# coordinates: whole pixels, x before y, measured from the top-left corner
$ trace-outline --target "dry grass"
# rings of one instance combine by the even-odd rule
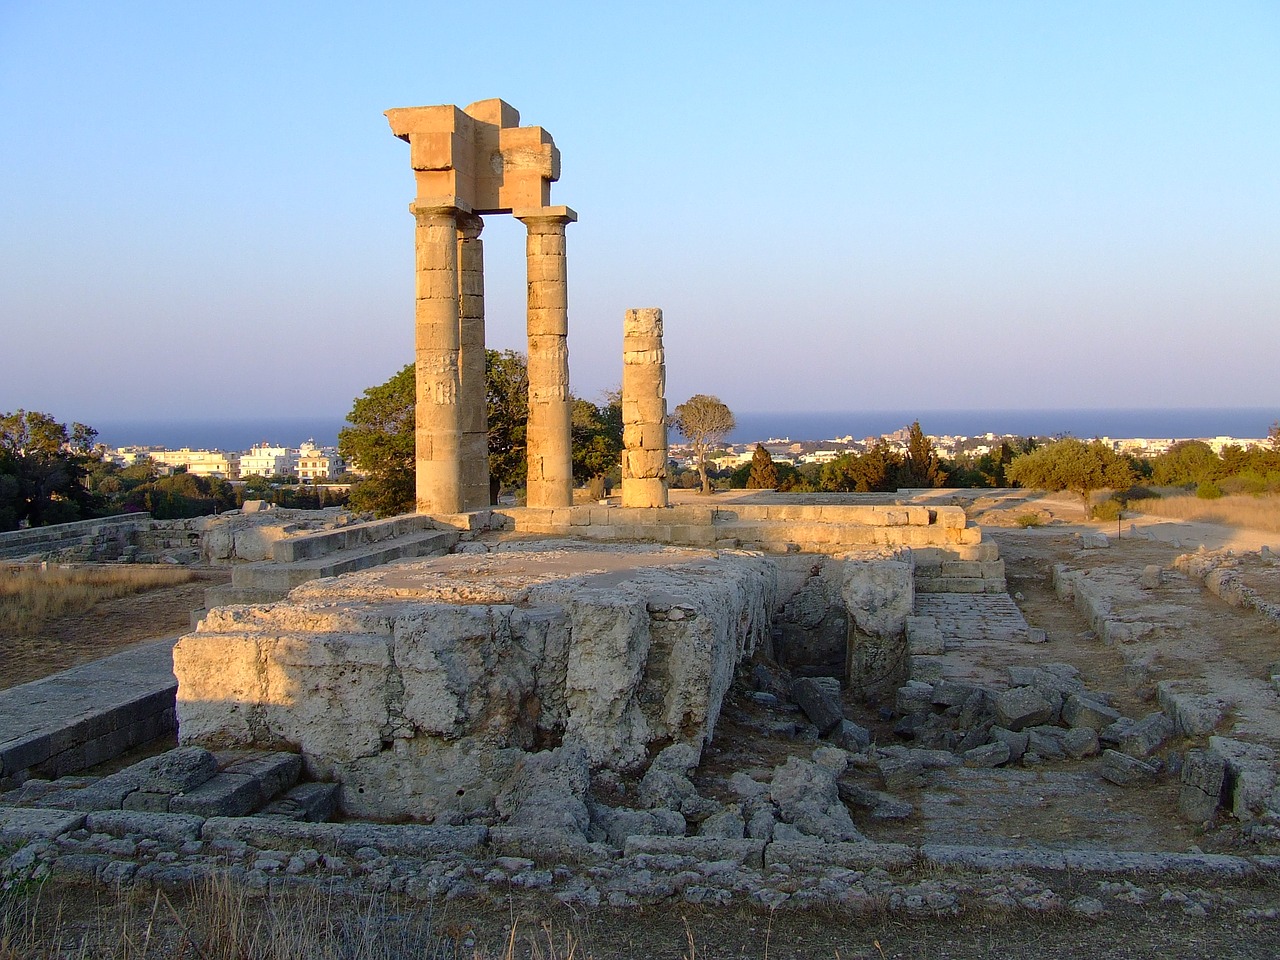
[[[1130,500],[1124,508],[1128,511],[1137,511],[1147,515],[1191,522],[1209,522],[1234,527],[1280,532],[1280,496],[1259,496],[1235,495],[1212,499],[1205,499],[1189,494],[1160,498]]]
[[[121,566],[49,567],[6,564],[0,566],[0,632],[21,635],[36,632],[47,622],[58,617],[79,615],[91,610],[98,602],[188,582],[194,578],[194,573],[184,569]]]
[[[0,894],[0,960],[269,960],[517,960],[593,960],[575,932],[554,927],[550,922],[532,923],[512,919],[508,933],[497,946],[478,942],[469,923],[440,922],[428,904],[405,909],[377,896],[354,898],[348,893],[313,891],[289,894],[253,894],[223,876],[202,883],[186,894],[88,890],[75,917],[41,902],[41,885],[30,881]]]

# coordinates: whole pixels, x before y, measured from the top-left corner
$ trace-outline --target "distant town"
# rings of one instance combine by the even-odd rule
[[[855,438],[848,436],[822,441],[792,441],[788,438],[777,438],[726,445],[708,460],[718,470],[732,470],[750,462],[757,445],[764,446],[775,463],[789,463],[797,467],[807,464],[825,464],[847,453],[864,454],[877,442],[883,440],[893,452],[906,455],[910,427],[904,427],[882,437]],[[1117,453],[1150,458],[1164,453],[1177,443],[1193,439],[1203,442],[1218,454],[1231,445],[1247,450],[1256,447],[1269,447],[1269,438],[1242,438],[1218,436],[1210,438],[1097,438]],[[1016,438],[1010,435],[986,433],[978,436],[928,435],[940,457],[955,461],[965,456],[976,457],[999,450],[1002,443]],[[670,448],[672,458],[679,467],[696,468],[696,463],[689,445],[673,443]]]
[[[292,478],[304,484],[333,482],[344,476],[360,475],[358,465],[345,462],[335,446],[317,446],[312,439],[293,447],[279,446],[266,442],[238,452],[215,449],[172,449],[162,446],[134,445],[103,449],[104,457],[121,466],[128,466],[148,457],[162,475],[182,470],[193,475],[233,480],[255,476],[270,478]],[[795,465],[824,464],[848,453],[865,453],[881,439],[896,453],[906,454],[909,426],[880,437],[853,438],[849,436],[817,441],[793,441],[788,438],[771,438],[743,443],[726,444],[708,461],[718,471],[731,470],[750,462],[757,445],[762,445],[776,462]],[[1116,452],[1142,457],[1156,457],[1185,439],[1198,439],[1218,454],[1231,445],[1246,450],[1270,445],[1268,438],[1242,438],[1219,436],[1208,438],[1097,438]],[[976,436],[928,436],[940,456],[953,461],[965,456],[976,457],[998,450],[1001,444],[1017,437],[988,433]],[[671,443],[671,459],[679,468],[696,469],[696,461],[688,444]]]
[[[181,471],[194,475],[232,480],[256,476],[267,478],[292,478],[304,484],[331,482],[344,475],[354,472],[339,454],[336,447],[318,446],[310,439],[295,447],[276,446],[267,442],[251,447],[248,451],[234,452],[217,449],[171,449],[161,446],[134,445],[103,449],[104,458],[123,467],[131,466],[141,460],[150,459],[161,476]]]

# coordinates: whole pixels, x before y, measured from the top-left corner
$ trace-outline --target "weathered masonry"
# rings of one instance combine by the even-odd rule
[[[565,228],[578,217],[568,206],[550,206],[550,184],[559,178],[559,151],[543,128],[519,126],[519,112],[498,98],[460,108],[450,105],[398,108],[385,111],[394,134],[410,143],[417,193],[410,207],[416,221],[415,369],[416,373],[416,506],[419,513],[448,514],[486,508],[489,501],[485,392],[483,251],[480,237],[484,214],[511,213],[527,226],[529,419],[527,433],[529,506],[549,508],[569,507],[572,501],[571,410],[568,369]]]

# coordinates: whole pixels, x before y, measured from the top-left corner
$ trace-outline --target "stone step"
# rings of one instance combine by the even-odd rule
[[[211,588],[206,597],[206,606],[216,606],[219,598],[226,596],[251,598],[250,602],[268,602],[282,598],[293,588],[307,581],[363,570],[402,559],[445,555],[458,543],[460,534],[456,531],[429,530],[386,539],[370,545],[363,545],[317,557],[291,562],[264,561],[239,565],[233,568],[230,589]]]
[[[248,815],[265,807],[277,797],[294,790],[302,769],[301,756],[287,752],[255,751],[226,751],[215,754],[198,747],[181,747],[141,761],[114,774],[99,778],[76,777],[57,780],[40,786],[35,780],[2,796],[0,802],[12,805],[88,813],[112,810],[159,814],[178,814],[203,817]],[[324,806],[325,788],[312,789],[314,795],[304,809],[311,817],[330,814],[333,806]]]

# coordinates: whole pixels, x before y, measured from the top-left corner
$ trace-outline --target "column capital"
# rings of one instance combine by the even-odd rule
[[[512,211],[513,217],[530,226],[534,223],[546,222],[558,224],[565,224],[576,222],[578,218],[577,212],[566,206],[547,206],[549,207],[517,208]]]
[[[457,228],[462,240],[474,240],[479,238],[484,226],[484,222],[481,216],[471,213],[460,212],[456,218]]]
[[[457,198],[419,198],[409,203],[409,211],[415,218],[438,217],[451,217],[456,220],[462,217],[472,215],[472,208]]]

